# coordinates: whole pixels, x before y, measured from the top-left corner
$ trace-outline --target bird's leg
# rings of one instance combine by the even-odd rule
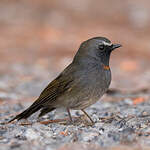
[[[65,109],[67,110],[69,118],[59,119],[52,120],[44,121],[40,121],[41,124],[46,124],[53,123],[57,123],[65,121],[69,121],[68,120],[72,123],[74,123],[72,118],[71,115],[69,108]],[[79,117],[75,117],[73,118],[77,118]]]
[[[69,108],[67,108],[68,115],[71,123],[72,122],[73,122]]]
[[[82,112],[89,118],[92,123],[93,125],[94,123],[94,122],[90,116],[86,113],[84,109],[81,109]]]

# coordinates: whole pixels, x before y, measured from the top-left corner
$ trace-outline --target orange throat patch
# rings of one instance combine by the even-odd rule
[[[105,70],[110,70],[110,67],[106,65],[103,64],[104,71]]]

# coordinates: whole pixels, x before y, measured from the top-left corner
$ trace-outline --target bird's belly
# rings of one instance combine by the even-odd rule
[[[56,107],[66,107],[72,109],[78,110],[79,109],[84,109],[95,103],[103,96],[106,91],[107,91],[108,87],[102,87],[98,85],[97,86],[93,86],[81,89],[81,90],[74,92],[74,90],[70,91],[69,91],[68,95],[67,93],[62,96],[61,97],[57,99]]]
[[[98,91],[98,89],[94,91],[94,90],[90,92],[89,92],[88,96],[80,98],[81,99],[77,99],[75,103],[70,103],[70,108],[75,109],[84,109],[95,103],[103,96],[107,89],[102,88],[104,89],[99,89]]]
[[[84,84],[83,81],[83,79],[79,84],[78,82],[77,86],[73,87],[66,92],[66,93],[61,96],[55,101],[56,103],[54,104],[56,108],[57,107],[66,107],[72,109],[84,109],[89,106],[95,103],[104,95],[108,88],[110,83],[111,78],[110,78],[109,74],[101,74],[101,76],[97,76],[97,78],[87,80]]]

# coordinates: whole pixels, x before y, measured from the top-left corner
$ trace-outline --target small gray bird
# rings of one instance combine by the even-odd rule
[[[82,43],[74,58],[72,62],[69,66],[65,68],[63,72],[46,87],[40,95],[39,97],[31,106],[8,122],[11,122],[16,119],[18,120],[27,118],[34,113],[39,110],[41,111],[38,117],[40,117],[48,113],[57,108],[65,108],[67,111],[71,122],[72,118],[70,113],[70,109],[82,110],[85,115],[93,122],[89,115],[84,111],[84,109],[97,102],[104,94],[107,91],[111,81],[111,73],[109,65],[109,61],[111,52],[115,49],[122,46],[119,44],[112,44],[111,41],[104,37],[94,37]]]

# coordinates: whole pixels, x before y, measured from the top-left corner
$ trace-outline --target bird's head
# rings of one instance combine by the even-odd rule
[[[74,60],[80,61],[81,59],[83,63],[85,58],[85,60],[86,60],[91,58],[92,60],[92,58],[96,60],[96,59],[101,61],[103,63],[107,65],[109,65],[109,60],[111,52],[116,49],[122,46],[120,44],[116,44],[110,43],[112,42],[108,39],[104,37],[95,37],[90,39],[86,41],[85,41],[81,44],[79,49],[76,55],[75,56]]]

